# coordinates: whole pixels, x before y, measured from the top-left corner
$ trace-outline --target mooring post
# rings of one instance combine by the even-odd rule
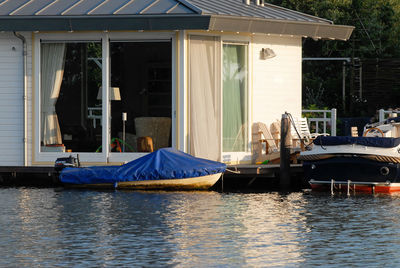
[[[287,113],[283,114],[282,113],[281,126],[281,130],[280,153],[280,188],[282,189],[286,189],[290,188],[291,184],[290,173],[290,149],[291,145],[290,124],[291,124]]]
[[[224,173],[222,173],[221,180],[221,191],[223,194],[224,190]]]

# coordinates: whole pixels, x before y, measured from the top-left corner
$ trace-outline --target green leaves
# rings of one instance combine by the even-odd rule
[[[304,47],[304,56],[314,56],[316,49],[320,56],[334,56],[347,57],[353,55],[360,58],[383,57],[387,57],[400,56],[400,46],[398,41],[400,38],[400,2],[397,0],[322,0],[317,1],[311,0],[271,0],[270,3],[312,15],[331,20],[336,24],[352,25],[356,27],[351,38],[348,42],[337,41],[329,42],[319,41],[318,44],[309,44],[316,41],[306,41]]]
[[[393,59],[400,58],[400,0],[395,0],[270,0],[270,3],[333,21],[335,24],[356,26],[352,36],[347,42],[341,41],[329,41],[323,40],[315,41],[309,37],[303,41],[303,57],[322,57],[326,58],[339,57],[351,58],[353,60],[345,65],[345,96],[343,96],[343,62],[338,61],[308,62],[303,63],[303,106],[315,105],[319,107],[336,107],[341,116],[357,116],[374,113],[375,109],[392,107],[397,107],[398,94],[397,79],[398,62]],[[386,96],[384,103],[378,101]]]

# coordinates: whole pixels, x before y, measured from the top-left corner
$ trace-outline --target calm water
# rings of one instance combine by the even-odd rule
[[[9,188],[0,190],[0,267],[94,267],[127,266],[163,267],[167,266],[190,267],[306,267],[322,265],[326,267],[391,267],[400,266],[400,196],[379,196],[359,195],[350,197],[297,193],[284,194],[274,193],[248,194],[205,192],[109,192],[42,189]]]

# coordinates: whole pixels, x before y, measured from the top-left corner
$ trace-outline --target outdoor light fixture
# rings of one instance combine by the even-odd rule
[[[114,100],[119,101],[121,100],[120,91],[119,87],[110,87],[110,100]],[[97,100],[101,100],[102,98],[102,87],[100,87],[97,96]]]
[[[275,57],[276,55],[274,51],[270,48],[262,48],[262,50],[260,52],[260,58],[263,60],[269,59]]]

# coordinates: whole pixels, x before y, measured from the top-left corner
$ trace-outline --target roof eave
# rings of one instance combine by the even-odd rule
[[[212,15],[211,18],[209,30],[240,32],[245,32],[267,34],[290,35],[308,37],[316,39],[347,40],[349,39],[354,29],[354,26],[336,25],[328,23],[304,22],[297,21],[279,20],[266,19],[243,17]]]
[[[0,31],[85,31],[90,30],[94,31],[99,30],[103,31],[108,30],[189,30],[193,29],[200,30],[207,30],[210,24],[210,16],[194,14],[196,15],[127,15],[99,16],[23,16],[6,16],[0,17]]]
[[[241,32],[271,34],[291,35],[309,37],[317,39],[325,39],[348,40],[350,37],[354,28],[353,26],[336,25],[328,23],[305,22],[295,21],[266,19],[247,17],[226,16],[218,15],[192,14],[190,15],[141,15],[83,16],[4,16],[0,17],[0,31],[71,31],[122,30],[207,30]]]

